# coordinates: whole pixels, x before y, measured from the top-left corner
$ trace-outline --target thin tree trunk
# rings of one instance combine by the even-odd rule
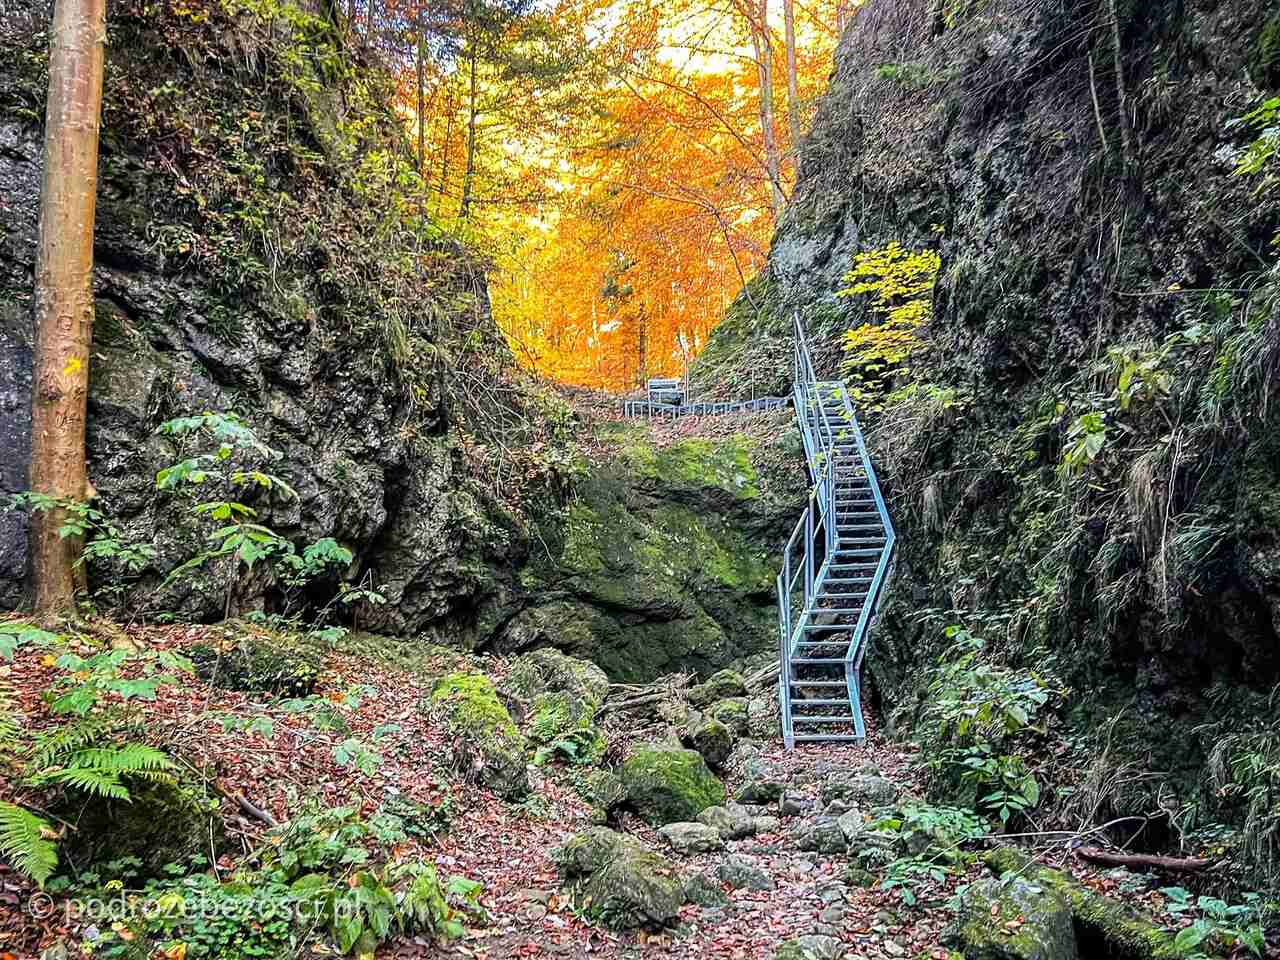
[[[421,11],[417,19],[417,42],[416,65],[417,99],[417,138],[418,172],[425,184],[426,177],[425,138],[425,38],[423,30]]]
[[[105,0],[57,0],[53,18],[38,245],[35,276],[35,365],[32,398],[31,488],[37,492],[73,501],[85,500],[89,489],[85,456],[85,429],[89,363],[94,307],[92,288],[93,246],[106,21]],[[32,515],[31,568],[36,612],[45,619],[74,613],[76,541],[58,536],[66,511],[59,509]]]
[[[468,132],[466,167],[461,201],[460,216],[464,219],[469,218],[474,176],[476,145],[477,95],[477,73],[476,53],[473,47],[470,56],[469,68],[470,72],[469,79]]]
[[[1109,9],[1111,24],[1111,34],[1119,116],[1119,124],[1123,164],[1127,183],[1133,185],[1138,171],[1138,162],[1132,138],[1132,133],[1129,122],[1126,85],[1123,67],[1123,56],[1121,35],[1116,0],[1109,0]]]
[[[446,112],[447,110],[446,126],[442,154],[440,192],[442,198],[446,195],[449,164],[450,143],[452,135],[452,128],[456,104],[451,94],[447,98]]]
[[[800,124],[794,9],[794,0],[783,0],[785,35],[789,128],[792,152],[798,148],[801,135]]]
[[[775,136],[774,125],[772,49],[768,30],[768,0],[759,0],[758,18],[750,17],[750,25],[757,58],[759,86],[759,109],[767,174],[770,182],[774,217],[775,222],[781,221],[786,200],[781,185],[780,158]]]

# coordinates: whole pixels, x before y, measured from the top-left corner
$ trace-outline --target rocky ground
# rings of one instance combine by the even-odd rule
[[[928,958],[1006,956],[1064,960],[1087,955],[1072,926],[1102,898],[1056,874],[997,884],[993,870],[1031,875],[1025,862],[981,861],[976,843],[946,837],[937,826],[911,827],[910,811],[921,805],[911,747],[882,739],[872,721],[867,745],[782,747],[768,693],[726,670],[694,686],[678,676],[644,694],[609,682],[598,668],[547,649],[511,659],[478,657],[366,635],[342,638],[327,649],[245,624],[212,627],[103,629],[61,642],[63,649],[23,648],[1,668],[28,734],[55,729],[45,694],[85,678],[66,675],[60,655],[116,651],[133,658],[162,651],[189,655],[198,675],[160,688],[130,728],[176,759],[183,801],[141,795],[106,809],[24,787],[20,775],[0,785],[0,800],[19,800],[58,815],[63,880],[47,902],[10,868],[0,865],[0,957],[239,956],[197,950],[199,930],[76,915],[75,904],[105,893],[141,899],[196,883],[261,882],[273,851],[298,843],[293,829],[314,830],[316,810],[349,809],[344,828],[396,812],[394,835],[354,832],[357,859],[327,866],[337,882],[354,882],[358,865],[422,862],[481,885],[457,938],[422,933],[386,937],[375,952],[382,957],[515,957]],[[887,863],[915,855],[939,869],[903,890],[885,882]],[[330,937],[310,931],[297,947],[318,955],[339,953]],[[1140,924],[1133,928],[1156,949],[1167,935]],[[1113,892],[1117,883],[1095,873],[1093,886]]]

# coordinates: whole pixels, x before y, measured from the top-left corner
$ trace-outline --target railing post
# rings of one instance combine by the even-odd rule
[[[806,508],[805,517],[806,526],[805,539],[805,609],[808,610],[812,608],[814,597],[813,593],[814,579],[814,559],[813,554],[814,520],[812,508]]]

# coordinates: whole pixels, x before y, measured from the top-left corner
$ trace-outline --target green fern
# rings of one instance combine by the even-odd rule
[[[0,851],[19,872],[29,877],[42,887],[56,868],[58,861],[56,847],[48,836],[54,833],[48,823],[23,808],[11,803],[0,801]]]
[[[36,770],[63,764],[66,758],[77,751],[96,744],[110,734],[116,723],[116,718],[109,714],[68,720],[55,730],[40,735],[36,740],[33,760]]]
[[[20,730],[15,705],[17,698],[16,689],[6,680],[0,678],[0,763],[4,763],[6,758],[17,750]]]
[[[123,778],[127,777],[148,782],[173,783],[173,777],[167,772],[175,766],[172,761],[160,751],[145,744],[127,743],[116,745],[83,748],[67,755],[55,768],[41,770],[31,781],[33,785],[61,784],[91,795],[110,799],[129,800],[130,795]]]

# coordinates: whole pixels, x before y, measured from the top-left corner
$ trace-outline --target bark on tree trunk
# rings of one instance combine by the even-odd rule
[[[447,96],[446,111],[446,127],[442,151],[440,191],[443,205],[443,199],[446,194],[449,163],[450,146],[454,116],[456,109],[456,102],[452,94],[452,84]]]
[[[467,157],[460,211],[460,216],[464,219],[469,218],[474,176],[476,145],[477,96],[476,53],[473,47],[470,56]]]
[[[85,428],[89,359],[94,308],[92,289],[93,245],[106,21],[105,0],[57,0],[53,17],[38,244],[35,277],[35,363],[32,402],[31,486],[34,491],[63,499],[84,501],[89,491],[85,455]],[[59,509],[32,515],[31,564],[35,609],[44,620],[74,613],[76,540],[58,536],[66,511]]]
[[[783,0],[785,34],[789,129],[792,151],[797,150],[801,136],[800,127],[794,10],[794,0]]]
[[[785,198],[781,184],[781,164],[774,129],[772,48],[768,30],[768,0],[759,0],[758,14],[751,18],[751,27],[757,60],[760,91],[760,116],[767,172],[770,182],[775,223],[780,221],[784,212]]]
[[[417,140],[418,172],[425,183],[426,175],[425,144],[425,73],[424,57],[425,53],[425,40],[422,23],[422,16],[420,11],[417,20],[416,82],[417,86]]]

